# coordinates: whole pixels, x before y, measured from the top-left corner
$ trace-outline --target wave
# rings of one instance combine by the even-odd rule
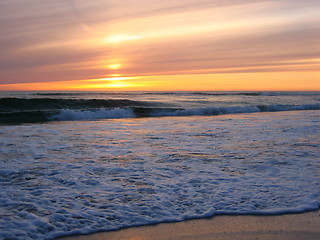
[[[87,109],[108,108],[112,108],[121,107],[119,108],[128,107],[145,107],[158,106],[159,104],[155,103],[140,101],[136,101],[125,99],[66,99],[44,98],[33,98],[29,99],[19,98],[0,98],[0,113],[5,113],[3,112],[9,113],[21,111],[25,112],[28,111],[58,110],[67,109]]]
[[[25,105],[16,107],[16,109],[24,109],[24,111],[12,111],[13,107],[7,107],[10,111],[4,111],[1,108],[0,117],[0,124],[36,123],[40,122],[55,121],[93,120],[107,119],[128,118],[155,117],[178,116],[209,116],[229,114],[267,112],[287,111],[320,110],[320,103],[299,105],[270,105],[248,106],[213,107],[208,107],[191,109],[187,109],[167,107],[158,107],[147,102],[138,102],[127,100],[91,100],[83,101],[72,100],[60,102],[48,106],[46,105],[44,110],[40,108],[45,107],[40,104],[37,105],[38,109],[32,109],[26,110],[30,103],[30,102]],[[65,105],[67,101],[70,105]],[[59,105],[60,109],[56,108]],[[73,108],[67,108],[71,106]]]
[[[300,92],[294,91],[282,91],[278,92],[274,91],[275,92],[261,92],[260,96],[271,96],[269,97],[276,96],[320,96],[320,92],[318,91],[298,91]]]
[[[70,120],[85,120],[109,118],[130,117],[134,117],[134,115],[130,113],[130,108],[141,107],[156,107],[162,104],[156,103],[123,99],[65,99],[43,98],[33,98],[29,99],[19,98],[0,98],[0,123],[5,124],[34,123],[40,122]]]
[[[79,111],[69,110],[71,109],[61,110],[60,112],[49,117],[49,120],[53,121],[84,120],[92,120],[107,119],[128,118],[132,118],[136,117],[135,113],[134,113],[133,109],[127,108],[129,109],[114,108],[116,109],[100,109],[96,111],[90,110]]]
[[[226,96],[230,95],[233,96],[237,95],[250,96],[259,96],[263,93],[259,92],[193,92],[189,94],[196,95],[215,96]]]
[[[65,96],[80,95],[87,95],[87,93],[77,92],[36,92],[38,93],[34,93],[33,95],[40,96]]]
[[[103,96],[101,97],[110,96],[122,96],[139,95],[144,94],[146,93],[136,92],[100,92],[96,91],[94,92],[38,92],[30,94],[30,96],[37,97],[37,96],[42,97],[78,97],[89,96],[89,97],[93,95],[96,96]]]
[[[178,91],[174,92],[142,92],[139,94],[146,95],[188,95],[192,95],[213,96],[271,96],[269,97],[276,96],[316,96],[320,95],[320,91],[305,91],[301,92],[293,91],[272,91],[268,92],[258,91],[254,91],[250,92],[250,91],[245,92],[233,91],[221,91],[223,92],[215,91],[196,91],[192,92],[186,91]]]
[[[306,110],[320,110],[320,104],[307,104],[303,105],[273,105],[263,106],[265,105],[257,106],[243,106],[221,107],[210,107],[194,109],[188,109],[169,111],[167,109],[163,110],[159,109],[155,112],[151,112],[151,116],[155,117],[166,116],[209,116],[216,115],[231,114],[244,113],[267,112],[285,111]]]
[[[295,91],[277,91],[279,92],[273,91],[269,92],[255,91],[250,92],[250,91],[246,92],[230,91],[221,92],[217,91],[206,91],[208,92],[202,91],[189,92],[187,91],[178,91],[176,92],[143,92],[140,94],[147,95],[187,95],[218,96],[271,96],[269,97],[276,96],[319,96],[320,92],[318,91],[312,91],[314,92],[308,91],[299,92]]]
[[[212,96],[226,96],[230,95],[234,96],[236,95],[253,96],[259,96],[263,93],[259,92],[218,92],[212,92],[210,91],[206,92],[198,91],[194,92],[184,91],[177,91],[175,92],[143,92],[140,94],[145,95],[181,95],[186,96],[193,95]]]

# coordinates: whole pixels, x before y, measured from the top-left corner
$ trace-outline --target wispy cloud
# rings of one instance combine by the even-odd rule
[[[320,43],[320,2],[315,0],[306,1],[290,0],[273,1],[261,0],[231,0],[227,1],[209,0],[179,0],[165,1],[125,0],[121,1],[107,0],[88,1],[84,0],[62,0],[48,1],[26,0],[12,0],[0,2],[0,84],[31,82],[60,81],[103,78],[119,72],[127,76],[144,75],[221,73],[225,72],[300,71],[315,71],[319,69]],[[117,69],[108,68],[109,64],[117,64],[122,67]]]

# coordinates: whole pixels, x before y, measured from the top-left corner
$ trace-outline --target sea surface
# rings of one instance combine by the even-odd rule
[[[320,208],[320,92],[0,92],[0,239],[28,240],[33,239],[54,239],[61,236],[90,233],[165,222],[182,221],[187,219],[209,217],[221,214],[261,214],[266,215],[303,212]]]

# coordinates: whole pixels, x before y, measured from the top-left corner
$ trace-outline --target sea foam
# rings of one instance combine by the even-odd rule
[[[238,114],[237,116],[148,118],[115,119],[106,121],[90,121],[56,122],[41,124],[2,126],[0,130],[0,183],[1,187],[0,198],[0,239],[15,239],[19,240],[40,239],[49,239],[74,234],[85,234],[106,230],[113,230],[128,227],[212,216],[216,214],[277,214],[299,212],[318,209],[320,201],[319,184],[320,132],[319,111],[294,111],[290,112],[259,114]]]
[[[94,110],[72,110],[68,109],[62,110],[57,114],[54,115],[49,118],[52,121],[57,121],[76,120],[91,120],[104,119],[108,119],[113,118],[111,119],[124,118],[132,118],[136,116],[133,112],[133,110],[131,109],[127,109],[115,108],[113,109],[101,109],[93,111]]]
[[[119,108],[86,110],[76,110],[66,109],[59,111],[59,113],[51,115],[48,120],[55,121],[78,120],[89,120],[126,118],[145,117],[155,117],[178,116],[209,116],[229,114],[247,113],[264,112],[290,111],[313,110],[320,110],[320,104],[307,104],[305,105],[277,105],[255,106],[241,106],[219,107],[207,107],[192,109],[163,108],[146,107],[124,108]]]

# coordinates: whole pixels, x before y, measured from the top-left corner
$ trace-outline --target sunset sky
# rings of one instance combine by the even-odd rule
[[[120,0],[3,0],[0,3],[0,90],[122,90],[247,90],[320,90],[320,0],[298,0]]]

